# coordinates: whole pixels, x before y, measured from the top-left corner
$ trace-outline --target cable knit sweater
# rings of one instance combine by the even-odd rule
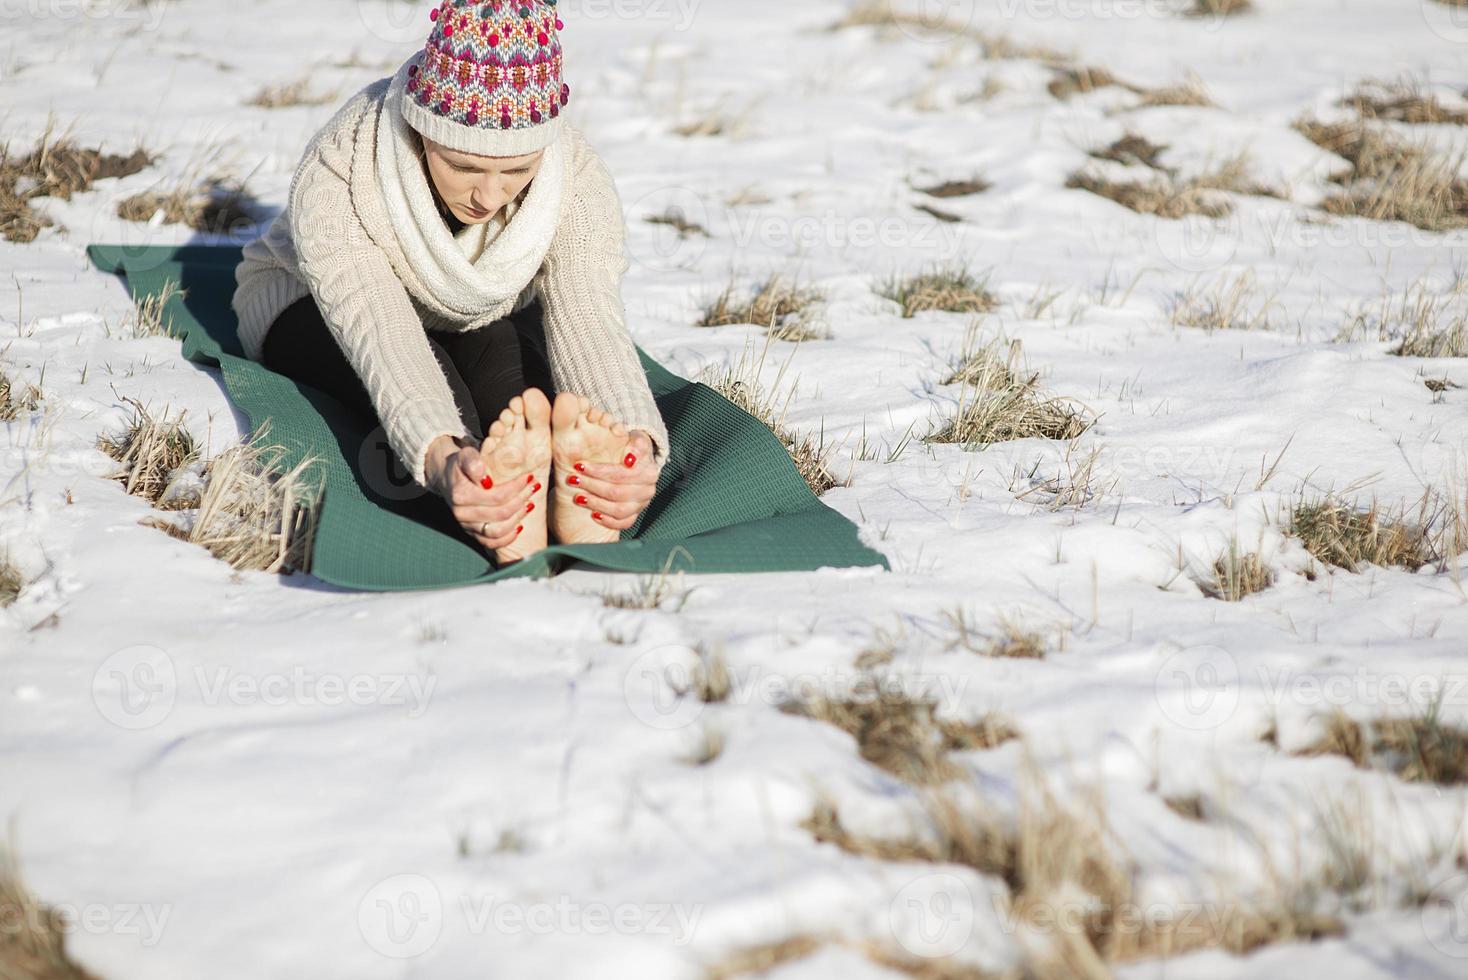
[[[266,334],[283,309],[309,294],[314,295],[324,320],[368,390],[393,450],[422,486],[427,448],[440,435],[472,437],[463,426],[451,389],[427,342],[427,332],[479,329],[541,298],[553,385],[559,390],[580,393],[627,425],[650,434],[659,464],[667,458],[668,436],[625,324],[620,288],[627,265],[622,207],[609,171],[578,130],[568,125],[546,150],[539,170],[519,199],[505,208],[510,220],[495,227],[469,226],[454,236],[435,205],[416,139],[398,109],[407,64],[394,76],[374,83],[348,101],[309,143],[292,183],[287,207],[261,238],[245,246],[233,301],[246,356],[259,361]]]

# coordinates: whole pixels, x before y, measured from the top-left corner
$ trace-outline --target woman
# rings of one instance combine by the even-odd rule
[[[668,450],[668,435],[623,322],[620,283],[627,264],[621,204],[606,165],[562,115],[570,90],[562,80],[561,23],[551,3],[445,0],[434,9],[428,43],[393,75],[358,92],[311,141],[293,179],[287,207],[264,236],[245,247],[233,302],[246,355],[378,417],[390,445],[418,484],[443,496],[462,528],[503,564],[523,559],[549,542],[614,542],[650,501]]]

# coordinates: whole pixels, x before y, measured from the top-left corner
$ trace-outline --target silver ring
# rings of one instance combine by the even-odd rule
[[[483,521],[485,522],[481,522],[479,533],[481,537],[487,536],[488,521]]]

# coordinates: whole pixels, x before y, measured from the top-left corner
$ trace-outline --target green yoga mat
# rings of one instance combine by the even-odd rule
[[[472,584],[512,577],[551,575],[579,563],[604,569],[645,573],[684,571],[698,573],[812,570],[823,567],[889,566],[884,556],[860,543],[855,525],[817,500],[770,429],[707,386],[673,375],[639,349],[639,356],[670,435],[671,449],[652,502],[618,543],[555,545],[501,570],[457,526],[444,502],[415,485],[392,454],[377,423],[318,390],[271,371],[243,356],[230,303],[240,248],[211,246],[145,247],[93,245],[87,251],[97,268],[124,276],[134,297],[160,294],[171,281],[182,287],[163,311],[189,359],[219,370],[232,401],[248,416],[253,434],[268,422],[268,441],[286,447],[285,466],[314,455],[322,488],[310,573],[327,583],[362,590],[412,590]]]

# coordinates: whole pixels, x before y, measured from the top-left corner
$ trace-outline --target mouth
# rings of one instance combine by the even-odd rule
[[[490,214],[487,209],[476,208],[465,206],[463,210],[466,214],[475,219],[481,219],[486,217]]]

